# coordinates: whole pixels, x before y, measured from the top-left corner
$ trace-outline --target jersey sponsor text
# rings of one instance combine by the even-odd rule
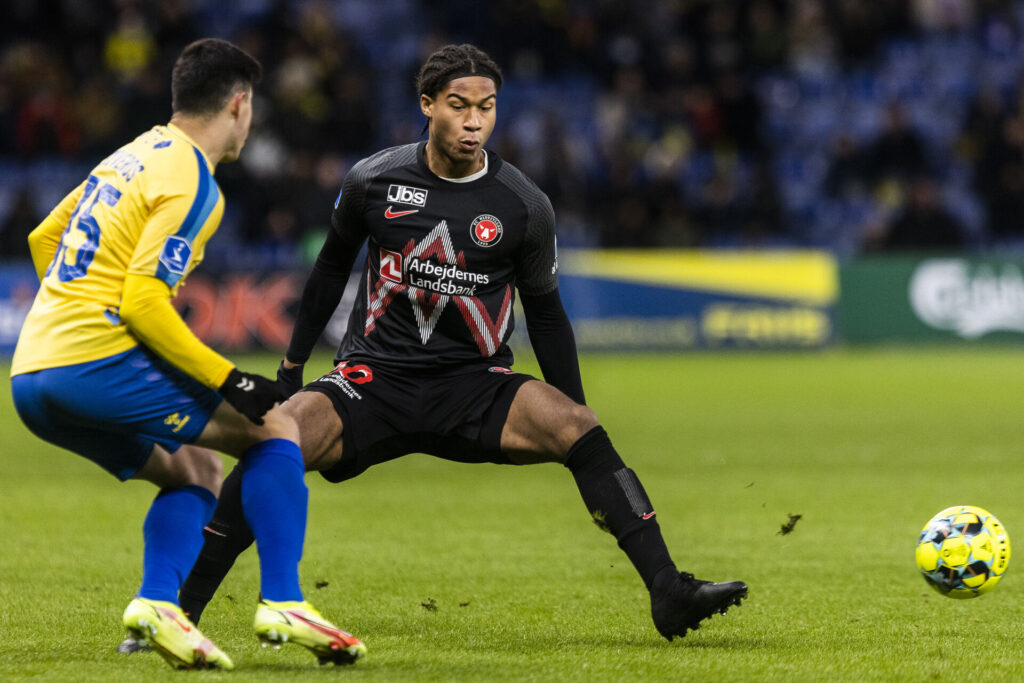
[[[388,189],[387,200],[390,202],[409,204],[422,207],[426,205],[428,190],[419,188],[395,184],[391,184]]]

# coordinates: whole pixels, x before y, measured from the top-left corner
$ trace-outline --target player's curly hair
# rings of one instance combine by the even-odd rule
[[[478,75],[490,78],[495,82],[496,90],[500,88],[503,80],[500,68],[484,51],[472,44],[463,44],[459,45],[449,44],[439,49],[429,56],[420,69],[416,81],[418,93],[433,97],[451,80],[471,75]]]
[[[209,38],[195,41],[184,48],[174,65],[172,73],[172,112],[192,115],[208,115],[217,113],[226,103],[229,98],[241,88],[247,88],[259,82],[262,74],[262,69],[258,61],[239,47],[225,40]]]

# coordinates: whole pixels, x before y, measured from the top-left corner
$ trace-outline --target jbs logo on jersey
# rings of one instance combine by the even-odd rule
[[[387,201],[391,202],[409,204],[422,207],[425,206],[429,190],[401,185],[393,184],[388,187]]]
[[[489,247],[493,246],[499,242],[502,235],[503,229],[501,222],[497,217],[489,214],[483,214],[475,218],[471,225],[470,232],[471,237],[478,246],[485,247]]]
[[[380,274],[383,279],[398,283],[403,282],[403,270],[402,263],[403,257],[401,253],[380,248]]]

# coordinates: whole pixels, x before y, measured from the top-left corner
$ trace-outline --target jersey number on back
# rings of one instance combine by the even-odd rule
[[[110,184],[99,180],[96,176],[90,174],[83,192],[62,235],[54,259],[46,273],[47,277],[56,265],[58,279],[62,282],[68,282],[83,277],[92,261],[99,243],[100,235],[100,228],[96,218],[90,215],[98,200],[110,207],[115,206],[121,197],[121,192]],[[76,247],[72,264],[67,262],[68,241],[72,233],[76,229],[84,233],[84,241]]]

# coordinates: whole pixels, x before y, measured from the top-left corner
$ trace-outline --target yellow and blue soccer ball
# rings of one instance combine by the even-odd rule
[[[917,566],[926,582],[941,594],[956,599],[972,598],[992,590],[1006,571],[1011,553],[1010,542],[1005,529],[995,516],[982,508],[971,506],[956,506],[942,510],[925,525],[920,534],[916,551]]]

